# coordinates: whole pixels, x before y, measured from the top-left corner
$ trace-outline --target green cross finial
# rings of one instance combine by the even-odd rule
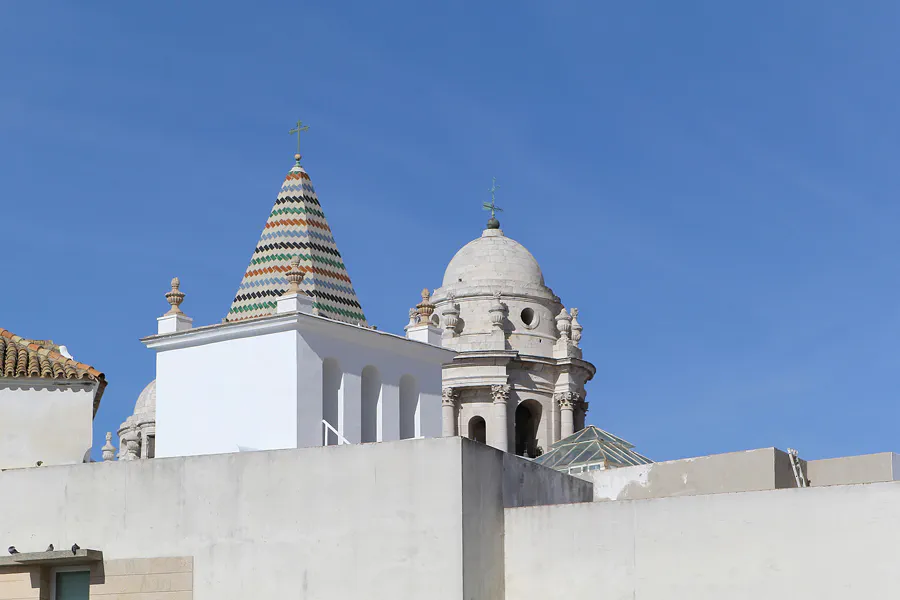
[[[496,184],[496,178],[492,178],[492,187],[488,190],[491,194],[491,203],[483,202],[483,209],[491,211],[491,218],[488,223],[488,229],[499,229],[499,222],[495,216],[495,212],[502,212],[503,209],[495,205],[495,192],[500,188]]]
[[[291,129],[289,132],[290,135],[297,134],[297,154],[300,155],[300,136],[301,132],[308,131],[309,127],[303,125],[302,121],[298,120],[295,128]]]

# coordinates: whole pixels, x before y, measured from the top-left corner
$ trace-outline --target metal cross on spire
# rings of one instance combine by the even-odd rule
[[[289,132],[290,135],[297,134],[297,154],[300,155],[300,142],[301,132],[308,131],[309,127],[303,125],[302,121],[298,120],[295,128],[291,129]]]
[[[495,192],[500,188],[496,184],[496,178],[492,176],[492,187],[488,190],[491,194],[491,203],[483,202],[483,209],[491,211],[491,217],[488,223],[488,229],[499,229],[499,222],[496,218],[495,213],[504,211],[495,204]]]

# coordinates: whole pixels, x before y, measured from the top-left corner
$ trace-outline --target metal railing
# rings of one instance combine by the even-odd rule
[[[329,446],[328,439],[329,431],[334,434],[338,442],[338,445],[349,444],[351,443],[345,438],[329,423],[324,419],[322,420],[323,428],[323,446]]]

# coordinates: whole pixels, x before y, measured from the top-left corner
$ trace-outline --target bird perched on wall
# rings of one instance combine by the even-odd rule
[[[73,555],[75,555],[80,548],[80,546],[76,543],[72,545],[71,550]]]
[[[54,551],[54,546],[51,542],[47,548],[45,552],[50,552]]]
[[[13,546],[12,545],[8,547],[8,553],[12,555],[12,554],[16,554],[19,553],[17,549]]]

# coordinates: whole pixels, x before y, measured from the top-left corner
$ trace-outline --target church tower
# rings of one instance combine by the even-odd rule
[[[276,312],[277,299],[288,289],[289,283],[285,276],[294,257],[300,257],[300,268],[305,274],[299,289],[312,299],[314,314],[352,324],[366,326],[365,316],[310,178],[300,162],[300,153],[295,155],[295,164],[287,174],[252,256],[225,320],[231,322],[271,315]]]
[[[577,309],[566,309],[557,295],[545,284],[541,268],[532,254],[520,243],[506,236],[493,212],[498,209],[493,203],[484,205],[493,213],[483,233],[458,251],[445,270],[443,284],[429,297],[423,292],[423,302],[411,311],[407,334],[413,338],[426,328],[441,338],[439,344],[458,353],[452,362],[443,366],[442,431],[445,436],[462,435],[512,453],[533,458],[549,450],[553,444],[584,428],[587,409],[585,385],[595,374],[595,366],[582,358],[580,343],[582,332]]]

